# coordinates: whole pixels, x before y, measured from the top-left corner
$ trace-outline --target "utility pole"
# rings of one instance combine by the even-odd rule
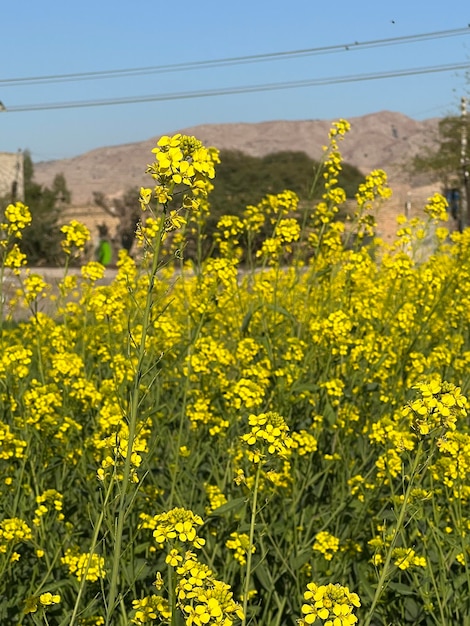
[[[461,156],[460,161],[462,177],[461,206],[460,214],[463,220],[465,226],[470,226],[469,178],[469,165],[467,155],[467,145],[468,141],[467,130],[467,99],[462,96],[461,103]]]

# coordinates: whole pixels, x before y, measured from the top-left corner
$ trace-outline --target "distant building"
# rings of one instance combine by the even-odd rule
[[[24,198],[24,185],[23,154],[21,150],[16,153],[12,153],[0,152],[0,198],[6,198],[9,202],[22,201]]]

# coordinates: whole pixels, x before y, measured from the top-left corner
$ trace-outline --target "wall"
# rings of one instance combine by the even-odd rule
[[[24,194],[23,159],[23,154],[20,150],[18,153],[10,153],[0,152],[0,197],[6,197],[10,200],[24,200]],[[15,197],[13,197],[13,192],[16,187]]]

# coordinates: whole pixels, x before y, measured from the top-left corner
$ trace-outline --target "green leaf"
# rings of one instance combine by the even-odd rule
[[[410,620],[415,621],[418,617],[421,611],[419,606],[414,599],[409,597],[405,600],[404,604],[406,615]]]
[[[259,561],[253,569],[253,573],[254,573],[261,584],[267,591],[272,591],[273,587],[273,581],[268,569],[265,566],[262,561]]]
[[[401,595],[412,595],[415,593],[414,592],[408,585],[401,583],[394,582],[390,582],[388,585],[389,588],[397,592]]]
[[[301,568],[309,559],[312,555],[312,551],[310,549],[309,551],[305,551],[299,554],[295,555],[292,554],[289,559],[290,564],[293,570],[297,570]]]
[[[222,516],[229,512],[234,511],[239,511],[245,506],[246,502],[246,497],[240,497],[229,501],[216,509],[210,512],[209,517]]]

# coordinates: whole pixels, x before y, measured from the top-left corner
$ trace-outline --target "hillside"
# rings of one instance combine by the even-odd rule
[[[152,151],[158,136],[142,142],[100,148],[70,159],[34,163],[36,181],[50,186],[55,175],[62,172],[72,193],[72,201],[75,206],[85,206],[91,204],[93,191],[102,191],[108,195],[116,195],[135,185],[148,184],[148,178],[144,174],[147,163],[152,162]],[[365,173],[376,168],[384,168],[392,178],[405,181],[399,166],[416,153],[418,149],[432,141],[438,120],[417,121],[398,113],[386,111],[350,119],[352,129],[341,146],[345,160]],[[237,149],[250,155],[259,156],[279,151],[290,150],[303,151],[316,160],[321,157],[331,120],[306,120],[302,121],[273,121],[249,124],[243,123],[204,125],[174,131],[196,136],[207,145],[213,145],[220,149]]]

